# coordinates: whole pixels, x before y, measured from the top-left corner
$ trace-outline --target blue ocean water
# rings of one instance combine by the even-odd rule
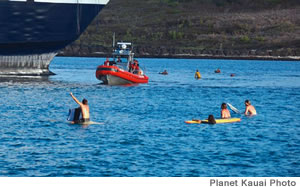
[[[95,68],[103,62],[104,58],[74,58],[56,57],[49,68],[57,75],[48,78],[34,77],[0,78],[1,113],[0,144],[0,176],[60,176],[64,177],[71,176],[103,177],[110,176],[146,177],[150,176],[169,177],[181,176],[190,177],[207,177],[212,176],[223,177],[276,176],[280,177],[291,176],[300,176],[300,62],[278,61],[214,60],[180,59],[138,59],[149,78],[149,83],[135,86],[112,86],[102,85],[95,77]],[[210,113],[219,118],[221,102],[228,102],[243,112],[245,99],[249,99],[256,108],[258,115],[250,118],[231,112],[232,117],[243,117],[240,123],[210,125],[204,124],[185,124],[184,120],[197,119],[205,119]],[[88,99],[91,112],[91,120],[105,123],[101,125],[80,126],[68,124],[66,120],[69,108],[78,107],[70,96],[71,91],[79,100]],[[202,80],[194,80],[195,69],[199,69],[202,76]],[[170,73],[166,76],[157,74],[165,69]],[[222,69],[220,74],[213,73],[216,68]],[[230,77],[231,72],[237,76]]]

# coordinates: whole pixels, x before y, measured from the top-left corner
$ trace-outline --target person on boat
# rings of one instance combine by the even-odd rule
[[[135,67],[136,72],[139,72],[140,70],[138,62]]]
[[[218,68],[219,69],[215,70],[215,73],[221,73],[220,69]]]
[[[130,64],[130,72],[132,72],[132,73],[136,70],[137,66],[136,68],[137,64],[137,62],[134,58],[133,62],[130,62],[129,66]]]
[[[143,69],[139,69],[138,71],[138,75],[143,76],[144,74],[142,70]]]
[[[117,62],[122,62],[121,58],[119,56],[117,59]]]
[[[167,70],[163,70],[165,71],[158,73],[164,75],[168,75],[168,74]]]
[[[230,112],[227,108],[227,104],[226,103],[222,103],[221,108],[221,118],[224,118],[222,119],[226,118],[230,118],[231,117]]]
[[[135,58],[133,61],[135,66],[138,66],[139,64],[137,60]]]
[[[255,107],[252,105],[251,104],[249,100],[245,100],[245,104],[246,108],[244,114],[246,115],[253,116],[251,115],[256,115],[257,113]]]
[[[130,72],[132,72],[133,68],[133,64],[132,61],[129,61],[128,70]]]
[[[201,75],[199,71],[198,70],[197,68],[195,75],[194,74],[195,79],[200,79],[201,77]]]
[[[135,59],[134,58],[133,65],[133,73],[138,73],[138,72],[140,68],[139,69],[139,64],[137,60]]]
[[[83,99],[81,103],[73,94],[72,95],[72,91],[70,94],[73,99],[76,103],[80,105],[82,117],[79,122],[88,122],[90,121],[90,117],[89,110],[88,101],[85,99]]]
[[[104,63],[105,66],[108,66],[109,64],[109,58],[106,58],[106,59]]]
[[[109,65],[112,66],[114,66],[116,63],[114,60],[113,61],[109,61]]]

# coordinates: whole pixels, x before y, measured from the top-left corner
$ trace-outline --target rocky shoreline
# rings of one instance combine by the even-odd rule
[[[278,57],[272,56],[224,56],[218,55],[220,56],[203,55],[197,56],[199,55],[181,54],[177,54],[175,55],[136,55],[136,58],[162,58],[181,59],[216,59],[235,60],[265,60],[284,61],[300,61],[300,56],[276,56]],[[112,54],[95,54],[75,55],[68,55],[61,53],[60,53],[56,56],[63,57],[103,57],[103,58],[112,56],[110,55]]]
[[[272,60],[295,61],[300,61],[300,51],[294,50],[285,49],[277,50],[244,50],[240,51],[234,50],[192,50],[172,49],[160,48],[156,49],[152,48],[147,48],[137,47],[134,49],[135,57],[138,58],[175,58],[198,59],[224,59],[247,60]],[[70,45],[60,52],[57,56],[76,57],[110,57],[111,53],[109,48],[102,47],[84,46]]]

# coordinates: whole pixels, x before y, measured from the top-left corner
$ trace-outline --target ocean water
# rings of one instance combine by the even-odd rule
[[[228,177],[272,176],[281,177],[291,176],[300,177],[300,62],[278,61],[214,60],[180,59],[138,59],[149,78],[149,83],[132,86],[112,86],[102,85],[95,77],[96,67],[103,62],[104,58],[74,58],[56,57],[50,66],[51,71],[58,75],[47,77],[8,77],[0,79],[1,112],[0,145],[0,176],[30,177],[34,176],[87,177],[178,177]],[[254,117],[247,117],[231,112],[232,117],[241,117],[242,121],[238,123],[209,125],[205,124],[185,124],[184,120],[197,119],[206,119],[210,113],[219,118],[221,102],[228,102],[243,112],[245,99],[249,99],[256,108],[258,115]],[[104,123],[100,125],[81,126],[69,124],[66,120],[68,109],[78,107],[70,96],[70,91],[80,100],[87,98],[90,106],[91,120]],[[202,76],[202,80],[194,80],[195,69],[199,69]],[[165,69],[170,73],[166,76],[157,74]],[[222,69],[220,74],[213,73],[216,68]],[[231,72],[237,76],[230,77]]]

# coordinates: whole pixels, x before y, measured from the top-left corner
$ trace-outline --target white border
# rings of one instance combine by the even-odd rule
[[[261,187],[300,187],[300,177],[130,177],[110,177],[106,178],[92,177],[48,177],[36,177],[32,178],[28,177],[0,177],[0,181],[1,187],[10,187],[14,186],[23,187],[247,187],[249,186],[253,187],[253,185],[248,185],[252,182],[261,182]],[[289,180],[290,184],[296,184],[294,185],[285,185]],[[244,185],[242,182],[246,180],[247,181]],[[271,181],[277,181],[276,183],[272,183]],[[211,182],[214,181],[218,180],[218,182]]]

